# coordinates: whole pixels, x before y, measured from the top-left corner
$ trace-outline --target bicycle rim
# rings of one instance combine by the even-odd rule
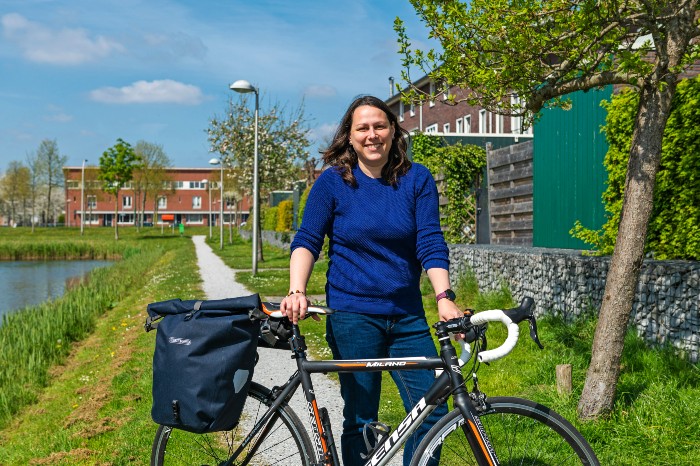
[[[596,456],[587,442],[571,424],[555,412],[546,407],[531,401],[512,397],[495,397],[487,401],[491,408],[487,412],[479,416],[501,466],[570,466],[575,465],[600,466]],[[411,466],[431,466],[436,465],[467,466],[478,465],[462,428],[464,420],[459,410],[454,410],[440,420],[428,433],[420,444]]]
[[[246,464],[257,466],[268,465],[293,466],[305,465],[310,466],[315,460],[311,443],[302,423],[294,412],[285,404],[278,410],[279,416],[263,440],[256,437],[236,459],[231,457],[259,419],[264,415],[267,410],[270,390],[256,383],[252,383],[239,424],[233,430],[206,434],[196,434],[160,425],[153,443],[151,461],[151,466],[208,465],[220,465],[231,459],[230,465],[241,465],[249,457]],[[257,443],[257,450],[251,454],[251,447]]]

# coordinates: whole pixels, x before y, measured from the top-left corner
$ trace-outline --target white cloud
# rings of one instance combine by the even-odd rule
[[[325,98],[329,97],[333,97],[337,95],[337,91],[334,87],[327,85],[309,85],[304,91],[305,96],[314,98],[315,97]]]
[[[73,120],[72,116],[62,112],[58,113],[57,113],[49,115],[43,118],[46,121],[62,123],[66,123],[69,122]]]
[[[16,13],[11,13],[2,16],[1,22],[5,38],[14,43],[21,49],[25,58],[34,62],[61,65],[74,65],[97,60],[108,56],[114,52],[122,52],[126,49],[117,42],[101,35],[91,38],[84,29],[67,29],[53,30],[41,24],[27,20],[24,16]]]
[[[186,84],[172,80],[155,80],[150,82],[141,80],[130,85],[119,88],[113,87],[106,87],[94,90],[90,92],[90,98],[95,101],[105,103],[127,104],[156,103],[170,103],[186,105],[199,105],[203,100],[203,95],[201,90],[196,86]]]
[[[324,144],[331,141],[338,127],[337,123],[329,124],[330,123],[325,123],[310,129],[309,136],[310,140],[314,141],[318,144]]]

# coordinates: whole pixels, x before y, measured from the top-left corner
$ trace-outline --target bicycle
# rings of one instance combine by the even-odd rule
[[[378,422],[365,426],[365,439],[370,449],[365,458],[365,465],[379,466],[387,464],[424,419],[440,404],[452,397],[454,408],[431,428],[419,445],[411,462],[411,466],[425,466],[434,464],[490,466],[521,465],[599,465],[597,457],[583,436],[563,417],[543,405],[517,397],[488,397],[480,390],[476,373],[481,364],[507,356],[517,343],[520,322],[528,320],[531,337],[541,349],[531,298],[524,298],[520,306],[512,309],[483,311],[475,314],[465,310],[465,316],[433,325],[440,345],[440,358],[401,358],[307,361],[305,341],[298,327],[281,316],[278,304],[264,303],[264,328],[272,322],[278,325],[282,322],[292,331],[289,346],[297,364],[297,371],[281,386],[268,389],[256,383],[252,384],[241,421],[233,431],[198,435],[160,425],[152,446],[151,464],[155,466],[185,464],[214,464],[218,465],[279,464],[314,466],[339,466],[339,460],[327,410],[318,406],[310,375],[315,373],[431,369],[436,371],[435,382],[394,431]],[[287,403],[301,385],[305,399],[312,430],[310,437],[302,422]],[[509,333],[502,345],[494,349],[486,349],[487,322],[502,322]],[[459,358],[450,336],[461,333],[462,352]],[[308,314],[326,315],[333,312],[330,308],[311,306]],[[461,367],[473,357],[472,374],[465,380]],[[474,387],[468,392],[466,381],[470,379]]]

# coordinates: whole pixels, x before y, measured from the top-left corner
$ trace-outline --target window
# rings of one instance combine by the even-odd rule
[[[118,223],[121,224],[133,224],[134,222],[134,214],[121,214],[121,212],[118,216]]]
[[[128,209],[132,208],[132,197],[130,196],[124,196],[122,199],[122,207],[126,209]]]
[[[198,181],[190,181],[189,183],[189,187],[192,189],[205,189],[206,187],[204,182]]]
[[[435,101],[436,87],[435,83],[431,81],[429,87],[430,98],[429,102],[429,106],[432,107],[435,105]]]
[[[199,223],[199,224],[203,223],[203,215],[201,214],[187,214],[186,217],[186,223],[190,224],[194,224]]]
[[[399,102],[399,120],[400,122],[404,121],[404,114],[405,112],[404,103],[401,99]]]
[[[450,125],[449,123],[445,123],[444,125],[443,123],[443,133],[449,133],[450,131]]]
[[[94,195],[88,195],[87,198],[87,208],[90,209],[95,209],[96,207],[96,196]]]
[[[487,111],[483,109],[482,108],[479,112],[479,133],[486,133],[487,127],[487,120],[486,122],[487,115]]]
[[[183,189],[184,187],[184,182],[182,181],[173,181],[172,184],[173,188],[176,189]]]
[[[160,196],[158,199],[158,207],[159,209],[163,209],[167,208],[167,197],[163,196]]]
[[[471,115],[467,115],[463,117],[464,125],[464,130],[463,132],[467,134],[470,133],[471,133]]]
[[[437,124],[433,124],[427,127],[425,131],[426,134],[434,134],[438,132],[438,124],[436,123]]]
[[[448,86],[446,85],[445,84],[445,89],[443,92],[443,100],[448,100],[448,99],[450,95],[450,90]]]
[[[201,202],[202,200],[201,196],[193,196],[192,201],[192,208],[195,209],[200,209],[201,207]]]
[[[498,134],[503,133],[504,119],[503,115],[497,114],[495,116],[495,132]]]
[[[415,105],[412,101],[410,104],[410,108],[409,112],[411,117],[414,117],[415,115]]]
[[[456,121],[456,133],[463,133],[464,131],[464,123],[462,118],[458,118]]]

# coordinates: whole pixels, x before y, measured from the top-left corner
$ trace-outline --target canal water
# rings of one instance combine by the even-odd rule
[[[89,272],[97,267],[110,265],[112,261],[96,260],[88,261],[14,261],[10,262],[0,261],[0,324],[2,315],[28,306],[36,305],[48,300],[62,296],[68,286],[72,283],[76,283]]]

